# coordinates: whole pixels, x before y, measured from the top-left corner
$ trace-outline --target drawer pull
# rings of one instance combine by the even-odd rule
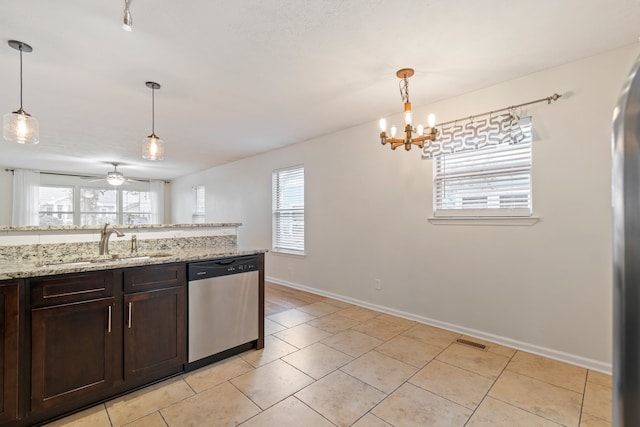
[[[110,304],[108,307],[108,333],[111,333],[112,327],[112,307]]]
[[[128,326],[129,330],[131,328],[132,320],[132,304],[130,301],[128,304]]]

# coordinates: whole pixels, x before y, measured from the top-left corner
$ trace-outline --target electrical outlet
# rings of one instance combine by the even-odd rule
[[[374,279],[374,289],[377,290],[381,290],[381,280],[379,279]]]

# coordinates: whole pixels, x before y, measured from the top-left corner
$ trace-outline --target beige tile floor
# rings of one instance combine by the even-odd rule
[[[264,350],[253,350],[190,373],[173,378],[50,424],[49,427],[120,427],[242,426],[247,427],[306,426],[404,427],[461,426],[473,427],[562,426],[589,427],[611,426],[612,385],[610,376],[454,333],[341,302],[267,283],[266,308],[266,344]],[[455,342],[459,337],[488,345],[485,350]]]

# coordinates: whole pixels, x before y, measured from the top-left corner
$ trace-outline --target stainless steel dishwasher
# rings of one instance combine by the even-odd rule
[[[225,353],[243,345],[257,341],[259,333],[259,258],[253,255],[249,256],[227,258],[200,262],[190,263],[188,267],[188,370],[194,369],[225,357]]]

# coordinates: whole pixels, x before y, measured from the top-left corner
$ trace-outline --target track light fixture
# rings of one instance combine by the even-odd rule
[[[4,115],[3,122],[3,138],[8,141],[23,144],[39,144],[39,124],[37,119],[33,117],[23,109],[23,99],[22,66],[22,52],[30,52],[33,50],[31,46],[20,41],[12,40],[8,41],[9,46],[20,52],[20,108],[16,111]]]
[[[164,143],[155,133],[155,99],[154,94],[156,89],[160,89],[160,84],[149,81],[145,83],[147,87],[152,88],[152,133],[144,141],[142,147],[142,158],[149,160],[164,160]]]

